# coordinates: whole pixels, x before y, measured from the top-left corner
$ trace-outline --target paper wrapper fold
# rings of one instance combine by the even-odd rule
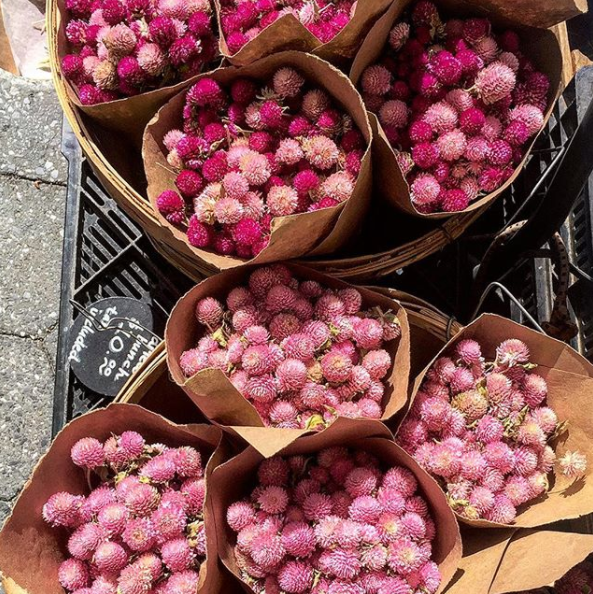
[[[295,258],[307,255],[332,253],[345,244],[357,231],[369,205],[371,186],[371,165],[370,148],[367,149],[362,160],[361,169],[352,196],[345,202],[335,207],[323,209],[313,212],[273,218],[270,244],[249,262],[258,264]],[[306,79],[325,89],[341,109],[350,115],[370,147],[372,136],[366,112],[359,94],[344,74],[319,58],[303,53],[291,51],[279,53],[244,67],[226,67],[199,77],[210,76],[225,87],[237,77],[248,77],[258,80],[268,79],[279,67],[292,66],[300,71]],[[186,243],[196,258],[210,267],[222,270],[242,265],[246,261],[233,256],[225,256],[189,245],[185,231],[169,224],[156,207],[156,198],[165,190],[175,188],[176,173],[166,161],[167,152],[163,144],[163,138],[168,131],[181,126],[185,93],[180,93],[160,109],[148,125],[144,133],[143,152],[144,167],[148,183],[148,195],[156,215],[165,232]]]
[[[593,401],[593,365],[566,344],[504,318],[490,314],[484,314],[460,331],[442,350],[415,380],[412,401],[418,391],[427,372],[437,358],[451,352],[459,341],[466,339],[475,339],[481,346],[483,355],[488,361],[496,358],[496,347],[506,339],[515,338],[524,342],[530,350],[530,362],[537,364],[534,372],[545,378],[548,385],[547,405],[555,411],[561,424],[567,422],[567,430],[551,443],[559,458],[569,451],[578,451],[587,456],[588,466],[585,478],[575,481],[560,474],[550,474],[550,488],[547,493],[519,508],[514,527],[532,528],[563,520],[575,519],[593,512],[593,416],[589,414]],[[461,521],[470,525],[488,528],[499,528],[505,525],[482,520],[470,520],[460,517]]]
[[[67,556],[68,533],[64,529],[51,527],[42,519],[42,508],[52,494],[62,491],[85,495],[89,492],[84,470],[75,467],[70,458],[70,449],[80,438],[91,436],[103,441],[115,434],[128,430],[138,431],[150,442],[173,446],[190,445],[199,449],[204,460],[208,460],[205,474],[208,482],[214,468],[225,459],[224,449],[220,447],[222,434],[218,428],[210,425],[175,425],[139,406],[128,404],[113,404],[106,408],[86,414],[69,423],[57,436],[46,454],[42,457],[20,495],[9,518],[0,533],[0,568],[8,594],[16,593],[37,594],[66,594],[58,580],[58,567]],[[213,594],[221,592],[222,575],[218,563],[216,537],[211,518],[209,504],[205,504],[207,559],[201,568],[198,594]],[[211,496],[207,485],[207,499]]]
[[[59,69],[59,74],[66,82],[65,86],[69,101],[103,127],[123,133],[127,137],[140,148],[144,128],[159,108],[175,95],[192,83],[196,77],[171,85],[165,86],[130,97],[93,105],[84,105],[80,102],[77,92],[61,71],[61,63],[56,63],[53,68]],[[64,0],[51,0],[48,4],[48,10],[57,11],[57,33],[58,55],[60,59],[69,53],[67,40],[65,34],[65,27],[68,21],[68,17]]]
[[[237,52],[232,54],[227,45],[225,36],[221,33],[219,46],[221,54],[231,63],[237,65],[247,65],[261,58],[286,50],[293,50],[312,53],[329,62],[338,65],[343,65],[354,56],[375,20],[386,10],[390,4],[391,0],[359,0],[353,17],[347,25],[329,42],[324,44],[314,35],[292,14],[284,15],[262,30],[255,38],[250,41]],[[216,0],[217,12],[220,16],[220,1]],[[219,17],[219,30],[222,30]]]
[[[438,592],[442,592],[456,571],[461,557],[461,540],[458,526],[442,492],[433,479],[409,456],[389,438],[389,432],[379,423],[340,418],[330,427],[321,433],[300,437],[285,445],[278,453],[283,456],[313,454],[324,448],[335,446],[344,446],[365,451],[375,456],[386,466],[399,465],[409,469],[417,477],[421,493],[428,503],[436,528],[436,537],[433,543],[433,559],[438,565],[442,575],[442,582]],[[240,573],[237,567],[233,549],[237,537],[226,524],[226,510],[230,504],[248,495],[255,486],[257,468],[264,458],[255,448],[249,447],[237,456],[217,468],[212,477],[212,497],[210,501],[218,535],[219,555],[225,565],[239,581]],[[253,593],[249,586],[241,581],[244,591]]]
[[[182,387],[208,419],[225,427],[229,427],[261,452],[269,455],[272,450],[277,450],[277,446],[270,440],[272,435],[283,436],[284,440],[290,441],[304,432],[300,430],[270,428],[264,427],[261,418],[252,404],[243,397],[221,370],[206,369],[189,378],[185,377],[179,364],[180,355],[186,350],[195,347],[200,337],[200,331],[195,316],[195,308],[198,301],[207,296],[218,298],[223,304],[231,288],[246,284],[253,267],[242,268],[224,272],[205,280],[192,289],[178,301],[170,316],[165,333],[168,366],[173,380]],[[401,335],[399,339],[386,343],[385,348],[395,360],[386,382],[382,420],[389,419],[408,404],[409,369],[410,365],[409,328],[405,309],[396,301],[363,288],[357,287],[363,297],[363,309],[378,305],[385,311],[390,310],[397,315],[401,326]],[[287,264],[299,280],[315,280],[330,288],[341,289],[351,285],[300,266]]]
[[[544,129],[552,113],[555,102],[561,91],[562,83],[562,55],[557,38],[553,32],[545,28],[563,19],[552,15],[578,14],[576,3],[571,0],[556,1],[524,0],[520,2],[497,0],[486,2],[479,0],[434,0],[437,7],[445,9],[442,16],[470,16],[485,15],[496,24],[504,24],[519,29],[522,52],[531,59],[539,70],[550,78],[549,104],[545,114]],[[371,113],[369,117],[373,131],[373,172],[379,196],[392,206],[410,215],[427,219],[442,219],[460,214],[447,212],[423,214],[416,209],[411,199],[410,188],[396,160],[394,151],[376,117]],[[357,87],[365,69],[379,59],[387,42],[390,30],[410,4],[411,0],[396,0],[385,14],[373,25],[355,58],[350,73],[351,80]],[[512,176],[498,189],[473,201],[466,209],[460,212],[467,213],[482,208],[491,203],[515,181],[527,160],[537,138],[535,136],[526,148],[524,158],[516,167]],[[522,10],[528,5],[532,7],[531,12]]]
[[[550,586],[593,552],[593,535],[553,531],[515,530],[485,531],[471,528],[462,530],[464,555],[459,568],[446,592],[448,594],[507,594],[521,592],[546,586]]]

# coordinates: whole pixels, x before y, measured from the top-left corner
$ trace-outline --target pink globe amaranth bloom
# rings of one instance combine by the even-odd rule
[[[116,502],[117,491],[107,486],[100,486],[93,490],[86,499],[86,502],[82,497],[83,502],[80,510],[83,517],[91,516],[97,514],[104,507],[112,503]],[[119,484],[120,492],[125,489],[126,483],[126,479],[123,479]],[[137,477],[128,477],[128,485],[132,482],[137,483],[138,481]]]
[[[147,518],[135,518],[128,521],[122,536],[123,541],[132,551],[141,552],[145,552],[151,549],[154,545],[156,541],[156,536],[155,529],[151,521]]]
[[[344,202],[350,198],[354,190],[354,181],[351,175],[346,172],[337,172],[330,175],[322,182],[320,190],[327,197],[338,202],[339,203]]]
[[[199,572],[191,570],[187,570],[182,572],[174,573],[169,577],[165,594],[194,594],[198,586],[199,578]]]
[[[216,299],[209,296],[198,301],[196,305],[195,312],[196,318],[199,323],[211,327],[217,327],[223,319],[224,309],[222,304]]]
[[[417,544],[406,538],[403,538],[389,544],[388,551],[388,558],[387,562],[390,568],[399,575],[405,576],[417,570],[427,561],[426,556]]]
[[[422,117],[422,120],[427,123],[439,134],[453,130],[458,125],[458,115],[454,108],[449,103],[443,102],[439,102],[430,106],[426,111]]]
[[[465,89],[453,89],[446,94],[446,105],[447,105],[460,114],[473,107],[473,101],[471,95]],[[456,121],[450,113],[447,113],[447,120],[450,122]],[[432,114],[430,119],[435,118],[437,114]],[[455,124],[454,124],[449,128],[452,129]]]
[[[377,499],[369,495],[356,497],[352,502],[349,508],[349,515],[351,519],[358,522],[374,524],[378,519],[383,510],[381,505],[377,500]]]
[[[369,373],[372,380],[379,380],[383,379],[390,369],[392,363],[392,359],[388,352],[382,349],[376,349],[368,352],[363,358],[362,365]]]
[[[346,476],[343,484],[345,489],[350,496],[354,498],[372,494],[377,485],[378,481],[376,474],[371,469],[363,467],[359,467],[351,470]]]
[[[408,131],[411,141],[416,144],[417,143],[429,142],[433,139],[434,131],[428,123],[421,120],[417,120],[411,124]]]
[[[191,568],[195,560],[195,554],[186,538],[177,538],[164,543],[161,548],[161,554],[163,563],[173,572],[180,572]]]
[[[498,60],[502,63],[508,66],[513,72],[517,73],[519,70],[520,64],[519,60],[515,54],[510,52],[503,52],[498,56]]]
[[[269,327],[270,333],[273,338],[280,341],[297,332],[301,329],[301,323],[295,315],[288,313],[281,313],[276,315],[271,319]]]
[[[504,433],[504,427],[501,421],[492,416],[488,415],[478,420],[476,427],[476,437],[482,442],[487,444],[500,441]]]
[[[490,143],[483,137],[477,136],[472,138],[468,139],[464,155],[469,161],[481,163],[488,159],[490,152]]]
[[[383,328],[378,320],[370,318],[361,318],[354,326],[354,341],[359,348],[366,349],[378,349],[382,345],[383,339]]]
[[[430,169],[438,163],[440,156],[439,144],[435,143],[427,142],[423,142],[415,145],[412,149],[412,160],[414,165],[416,165],[422,169]]]
[[[477,108],[473,107],[463,111],[460,115],[460,128],[465,134],[475,135],[479,134],[486,121],[486,117],[483,111]]]
[[[500,51],[495,39],[489,36],[486,36],[478,41],[473,45],[473,49],[479,57],[483,60],[484,64],[490,64],[496,59]]]
[[[392,126],[396,128],[404,128],[408,122],[408,107],[403,101],[395,99],[387,101],[383,104],[379,111],[379,119],[381,123],[388,126]]]
[[[469,498],[469,504],[478,511],[479,514],[483,516],[487,512],[493,508],[495,501],[495,496],[493,492],[485,487],[475,486],[471,492]]]
[[[443,430],[448,426],[452,412],[451,406],[449,402],[439,397],[434,397],[426,400],[420,405],[420,419],[425,423],[426,427],[429,431],[439,431]]]
[[[212,228],[200,222],[195,214],[190,217],[187,233],[188,241],[192,246],[199,248],[204,248],[209,247],[212,243],[214,238]]]
[[[250,185],[259,186],[263,185],[269,180],[271,173],[269,162],[265,156],[248,149],[239,159],[239,165],[241,172]]]
[[[105,506],[99,511],[97,519],[99,526],[105,530],[110,536],[119,535],[124,531],[130,515],[128,509],[123,505],[119,503],[113,503]]]
[[[304,154],[298,141],[291,138],[286,138],[281,140],[275,153],[275,156],[278,162],[283,163],[290,166],[295,165],[303,158]]]
[[[324,171],[330,169],[337,163],[339,156],[339,150],[335,142],[331,139],[325,136],[318,135],[310,137],[304,139],[301,144],[306,160],[315,167]]]
[[[480,345],[477,341],[470,339],[464,339],[457,344],[455,348],[455,352],[464,363],[469,365],[482,362],[482,354]]]
[[[277,70],[274,74],[272,84],[275,93],[281,97],[286,98],[291,98],[296,97],[300,93],[305,81],[303,77],[294,69],[290,67],[284,67]]]
[[[279,571],[277,577],[278,583],[282,590],[290,594],[300,594],[306,592],[311,588],[313,580],[313,569],[309,563],[301,561],[288,561]]]
[[[544,122],[544,115],[541,109],[535,105],[525,104],[524,105],[520,105],[511,110],[510,117],[511,122],[519,122],[523,123],[527,130],[529,137],[536,135],[543,128]]]
[[[467,145],[467,139],[464,133],[459,130],[453,130],[440,136],[437,142],[441,158],[447,161],[456,161],[460,159],[465,152]]]
[[[352,360],[345,354],[333,351],[330,351],[321,358],[321,366],[323,375],[328,382],[337,384],[345,382],[350,379],[352,367]]]
[[[123,547],[115,542],[107,541],[98,545],[93,556],[94,563],[101,572],[112,573],[116,573],[122,570],[128,563],[128,555]]]
[[[187,91],[186,98],[186,102],[191,105],[202,107],[209,106],[218,107],[225,98],[225,92],[220,86],[218,82],[211,78],[202,78]]]
[[[577,451],[571,452],[570,451],[565,453],[562,457],[558,459],[558,464],[563,475],[571,479],[579,479],[586,475],[587,467],[587,459],[585,455]]]
[[[72,534],[68,540],[68,552],[75,558],[81,560],[89,560],[98,545],[105,538],[105,533],[100,526],[93,523],[88,523],[81,526]]]
[[[332,513],[332,504],[330,496],[322,493],[312,493],[306,496],[302,504],[302,509],[307,520],[314,521],[318,521]]]
[[[184,508],[171,502],[161,503],[162,504],[151,514],[150,518],[155,531],[156,538],[159,543],[181,536],[185,528],[187,521],[187,517]]]
[[[226,196],[232,199],[241,200],[249,190],[249,185],[247,181],[239,172],[231,171],[224,176],[222,180],[222,184],[224,188]],[[220,222],[226,222],[225,220]]]
[[[300,333],[292,335],[286,339],[286,342],[283,346],[285,352],[288,357],[300,360],[305,362],[309,360],[313,357],[315,350],[315,344],[311,338],[305,333]]]
[[[197,348],[182,352],[179,362],[180,366],[183,372],[186,377],[191,377],[200,371],[207,368],[209,366],[208,357],[208,353],[201,351]]]
[[[303,96],[301,108],[303,115],[311,121],[315,121],[320,117],[322,113],[330,107],[330,99],[326,92],[320,89],[314,89],[309,91]]]
[[[171,480],[175,477],[176,469],[174,462],[170,457],[162,454],[151,459],[142,466],[139,471],[140,476],[147,478],[153,483],[165,483]]]
[[[479,72],[476,78],[475,86],[483,102],[488,105],[496,102],[510,95],[515,87],[516,83],[516,76],[512,69],[501,62],[496,61],[491,64]]]
[[[418,483],[413,473],[407,469],[400,467],[392,467],[383,475],[382,486],[384,487],[391,488],[402,494],[405,497],[412,497],[418,489]]]
[[[273,514],[277,514],[285,511],[288,503],[288,495],[285,489],[281,487],[272,485],[262,489],[257,500],[261,509],[267,513]]]
[[[462,189],[452,189],[450,190],[446,190],[442,198],[441,207],[444,212],[458,212],[464,210],[469,204],[470,200],[468,195]]]
[[[255,522],[255,510],[249,502],[239,501],[230,505],[227,510],[226,517],[227,522],[233,531],[240,532]]]
[[[226,304],[229,310],[233,313],[243,307],[253,305],[254,301],[254,297],[248,289],[244,287],[236,287],[231,290],[227,296],[226,300]]]
[[[518,119],[510,122],[503,134],[504,139],[513,147],[520,147],[524,145],[530,137],[529,128],[523,121]]]
[[[353,580],[362,568],[358,554],[355,550],[342,549],[338,548],[333,550],[326,550],[321,553],[318,563],[323,573],[344,580]]]
[[[389,44],[393,50],[398,51],[402,48],[409,38],[410,34],[410,25],[404,22],[400,22],[395,25],[391,30],[389,34],[388,41]]]
[[[515,507],[517,507],[527,502],[531,499],[531,487],[529,482],[525,477],[512,475],[507,478],[504,489],[504,493]]]
[[[558,418],[555,412],[550,407],[540,407],[534,409],[529,413],[528,418],[540,426],[546,435],[551,434],[555,431],[558,425]]]
[[[71,460],[78,466],[91,469],[104,465],[105,457],[102,444],[95,438],[88,437],[80,440],[75,443],[71,450]]]
[[[526,344],[517,339],[507,339],[500,344],[496,349],[497,361],[501,366],[511,366],[518,363],[523,364],[528,362],[530,353]]]
[[[196,477],[200,478],[203,474],[202,459],[199,451],[192,447],[188,446],[184,446],[168,451],[173,462],[175,467],[175,471],[178,476],[183,478]]]
[[[194,515],[202,511],[204,503],[206,486],[205,479],[201,478],[200,479],[192,478],[183,482],[181,486],[181,491],[187,502],[187,513]]]
[[[252,377],[248,379],[244,387],[241,391],[246,397],[258,403],[270,403],[274,401],[277,396],[276,384],[273,377],[270,375],[262,375],[260,376]]]
[[[280,535],[264,532],[254,537],[251,548],[251,556],[253,560],[262,570],[271,572],[281,564],[285,557],[286,551],[282,543]]]
[[[76,528],[81,522],[81,509],[84,502],[84,497],[80,496],[76,496],[66,492],[60,492],[51,496],[47,502],[43,506],[42,514],[45,521],[53,526],[62,526],[70,528]]]
[[[172,190],[166,190],[157,197],[156,204],[159,211],[168,221],[174,224],[181,224],[185,219],[185,203],[179,194]]]
[[[298,201],[298,194],[295,189],[287,186],[274,186],[269,191],[266,198],[266,202],[271,214],[275,216],[287,216],[293,214],[297,211]]]
[[[448,86],[454,85],[458,83],[462,75],[463,70],[461,62],[449,52],[445,50],[441,50],[432,57],[429,66],[432,72],[436,75],[440,82]]]
[[[367,67],[362,74],[360,83],[361,83],[362,90],[370,95],[386,95],[391,87],[392,78],[390,72],[384,66],[376,65]]]
[[[124,500],[125,505],[132,514],[143,516],[148,514],[158,506],[160,499],[159,491],[151,485],[143,483],[139,483],[131,486],[129,490],[125,493]]]
[[[282,428],[299,428],[297,416],[298,416],[298,411],[294,404],[290,402],[279,400],[272,404],[269,410],[269,418],[270,424]]]
[[[68,590],[72,591],[87,587],[89,584],[90,577],[89,572],[85,563],[77,559],[68,559],[61,563],[58,569],[58,580],[61,585]]]
[[[485,519],[501,524],[512,524],[516,517],[516,509],[509,499],[506,495],[496,495],[493,507],[489,511],[484,514]]]
[[[420,206],[424,206],[436,202],[439,197],[441,191],[441,187],[439,183],[433,175],[427,173],[418,175],[411,184],[411,196],[412,202]]]

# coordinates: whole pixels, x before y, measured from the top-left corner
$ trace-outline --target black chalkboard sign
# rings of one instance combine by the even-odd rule
[[[133,373],[137,370],[159,343],[160,339],[152,333],[154,325],[153,315],[150,306],[135,299],[120,297],[101,299],[90,306],[74,320],[70,330],[69,361],[71,368],[78,379],[87,387],[97,393],[114,397]]]

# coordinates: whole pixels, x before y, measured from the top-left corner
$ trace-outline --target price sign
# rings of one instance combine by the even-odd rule
[[[115,396],[123,386],[127,380],[142,364],[159,343],[160,339],[152,334],[154,322],[151,308],[146,304],[134,299],[121,297],[114,297],[97,301],[86,309],[87,315],[79,314],[70,329],[69,362],[74,373],[83,384],[95,392],[109,396]]]

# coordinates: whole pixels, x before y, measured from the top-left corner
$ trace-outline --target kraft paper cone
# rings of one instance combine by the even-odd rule
[[[488,360],[494,360],[497,346],[506,339],[516,338],[524,342],[530,350],[530,362],[537,364],[534,372],[545,378],[548,384],[547,404],[556,412],[560,423],[567,422],[567,430],[555,439],[551,444],[559,458],[569,451],[578,451],[587,456],[588,466],[585,476],[576,482],[560,474],[550,473],[550,491],[520,507],[515,521],[510,527],[532,528],[563,520],[575,519],[593,512],[593,418],[588,412],[593,401],[593,365],[566,344],[497,315],[484,314],[461,330],[441,351],[415,380],[412,401],[417,393],[427,372],[436,359],[452,351],[457,343],[465,339],[474,339],[481,345],[483,356]],[[469,520],[460,516],[460,521],[469,525],[487,528],[497,528],[510,526],[484,520]]]
[[[442,574],[442,582],[438,592],[442,592],[456,571],[460,560],[462,547],[458,525],[438,485],[417,463],[389,438],[389,432],[377,422],[368,422],[341,418],[322,433],[300,437],[284,447],[279,453],[283,456],[312,454],[327,447],[340,446],[363,450],[375,456],[386,465],[399,465],[409,469],[417,478],[421,491],[429,506],[436,528],[433,557]],[[249,447],[237,456],[217,468],[212,476],[211,488],[213,496],[210,500],[218,537],[219,555],[225,565],[241,584],[245,592],[254,593],[249,586],[241,581],[233,550],[237,537],[226,524],[226,509],[234,502],[249,494],[255,485],[257,468],[264,458],[254,448]]]
[[[314,35],[294,16],[290,14],[282,16],[263,30],[237,52],[232,54],[227,45],[225,35],[221,34],[219,43],[220,53],[232,64],[241,66],[250,64],[264,57],[286,50],[294,50],[312,53],[329,62],[338,65],[343,64],[354,56],[375,20],[388,8],[391,0],[359,0],[353,17],[347,25],[329,42],[324,44]],[[220,1],[216,0],[217,13],[219,17],[218,28],[222,32],[220,21],[221,8]]]
[[[196,80],[196,76],[172,85],[165,86],[134,96],[92,105],[82,105],[75,89],[62,73],[61,64],[54,64],[66,82],[65,86],[70,102],[102,126],[122,133],[140,148],[144,128],[159,108],[175,95],[190,85]],[[48,9],[57,11],[58,34],[57,38],[58,48],[58,55],[60,59],[69,53],[67,40],[65,34],[65,27],[68,20],[68,16],[65,6],[65,0],[50,0]]]
[[[195,346],[200,336],[195,314],[197,301],[208,296],[216,297],[224,303],[226,296],[232,288],[246,284],[253,267],[243,267],[213,276],[199,284],[180,299],[172,311],[165,332],[168,364],[172,379],[182,387],[208,419],[225,427],[230,427],[253,446],[264,452],[270,452],[272,435],[284,436],[284,440],[292,441],[296,435],[302,434],[301,430],[281,429],[264,427],[261,418],[251,403],[247,401],[219,369],[206,369],[189,378],[185,377],[179,364],[180,355],[186,350]],[[396,314],[401,324],[401,337],[384,345],[395,361],[386,382],[386,388],[383,404],[383,420],[389,419],[406,406],[408,401],[408,385],[410,358],[408,321],[405,311],[398,302],[363,288],[357,287],[363,297],[363,309],[377,305]],[[316,280],[325,286],[337,289],[347,288],[351,285],[300,266],[288,264],[288,268],[300,279]]]
[[[566,12],[571,8],[576,11],[575,3],[571,0],[562,2],[530,0],[520,2],[497,0],[485,3],[480,0],[435,0],[436,6],[445,8],[444,17],[486,15],[495,25],[503,23],[519,30],[521,39],[521,49],[550,80],[549,102],[545,114],[544,129],[552,113],[555,102],[562,89],[562,55],[557,38],[552,31],[543,28],[559,22],[550,16],[560,7],[565,6]],[[525,149],[525,156],[515,169],[513,175],[497,190],[474,200],[464,211],[426,214],[418,212],[411,199],[410,187],[396,160],[394,152],[377,118],[372,113],[369,118],[373,132],[373,172],[382,198],[397,209],[416,217],[428,219],[442,219],[477,210],[491,203],[514,182],[522,170],[536,141],[536,135]],[[356,87],[365,69],[379,59],[387,42],[390,30],[413,0],[396,0],[389,9],[372,27],[357,54],[350,71],[350,78]],[[531,4],[540,19],[526,19],[521,7]],[[534,11],[526,13],[534,17]]]
[[[458,570],[446,592],[448,594],[510,594],[552,585],[593,551],[593,535],[551,531],[515,530],[485,531],[474,529],[462,530],[464,554]]]
[[[10,516],[0,533],[0,570],[7,586],[13,592],[32,594],[66,594],[58,581],[58,567],[67,555],[66,547],[68,534],[64,529],[51,527],[42,519],[42,508],[51,495],[62,490],[81,495],[89,492],[84,470],[75,467],[70,458],[70,449],[81,438],[91,436],[103,441],[112,435],[128,430],[138,431],[150,442],[161,442],[171,446],[191,445],[199,448],[204,460],[208,460],[205,473],[208,481],[214,468],[223,461],[226,455],[220,445],[222,433],[218,428],[206,425],[175,425],[139,406],[127,404],[112,404],[106,408],[83,415],[65,426],[55,439],[46,454],[42,457],[20,495]],[[206,503],[204,509],[207,545],[207,558],[201,569],[198,593],[208,594],[221,592],[222,575],[218,563],[216,537],[210,514],[210,505]],[[206,499],[211,496],[208,484]]]
[[[371,186],[371,167],[370,148],[366,149],[353,194],[346,202],[334,207],[308,213],[277,217],[273,220],[270,244],[249,263],[259,264],[295,258],[307,255],[333,252],[346,243],[358,229],[369,205]],[[197,78],[212,77],[225,87],[234,79],[245,76],[260,80],[268,79],[279,67],[292,66],[299,70],[307,79],[325,89],[341,108],[351,116],[363,135],[368,147],[372,138],[368,118],[360,96],[345,75],[318,57],[292,51],[273,55],[245,67],[226,67],[201,76]],[[175,188],[174,182],[176,173],[167,162],[163,138],[168,131],[181,126],[185,93],[180,93],[158,111],[145,130],[143,145],[144,168],[148,182],[148,195],[156,215],[165,232],[186,243],[197,259],[209,266],[222,270],[242,265],[245,260],[232,256],[225,256],[189,245],[185,231],[173,226],[161,215],[156,207],[156,200],[162,191]]]

